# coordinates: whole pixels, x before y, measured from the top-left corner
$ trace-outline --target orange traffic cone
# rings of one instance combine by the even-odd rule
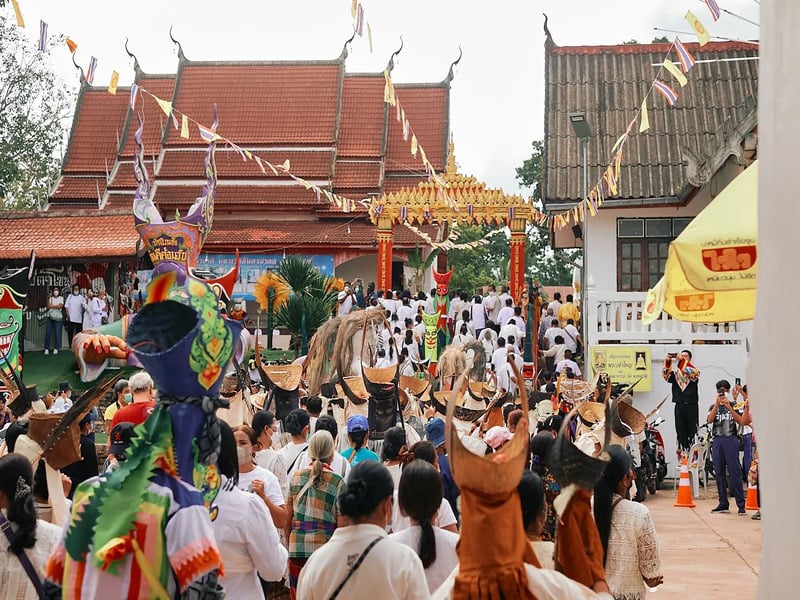
[[[758,489],[757,484],[751,482],[748,486],[745,509],[758,511],[760,507],[759,507],[757,495],[758,495]]]
[[[686,455],[684,456],[681,467],[678,491],[676,503],[673,505],[676,507],[687,507],[691,508],[696,506],[693,501],[692,497],[689,474]]]

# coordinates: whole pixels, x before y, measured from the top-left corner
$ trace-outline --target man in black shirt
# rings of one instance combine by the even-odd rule
[[[68,496],[71,500],[72,495],[78,484],[90,478],[98,475],[99,471],[98,463],[95,444],[91,439],[89,435],[94,429],[94,423],[98,416],[92,412],[88,412],[79,423],[80,433],[80,446],[81,460],[71,464],[63,468],[62,472],[70,478],[72,482],[72,487]]]
[[[691,447],[698,428],[698,405],[699,401],[698,390],[698,382],[700,371],[691,363],[692,353],[688,350],[684,350],[679,354],[669,354],[665,357],[662,373],[663,379],[672,385],[672,401],[675,405],[675,426],[679,451],[688,451]]]
[[[716,383],[717,397],[707,416],[707,422],[712,425],[713,440],[712,445],[712,455],[715,477],[717,484],[719,500],[719,505],[710,512],[715,513],[729,513],[729,500],[727,492],[726,469],[731,481],[731,486],[738,508],[738,514],[745,514],[745,499],[743,494],[741,469],[739,461],[739,451],[738,428],[749,423],[745,423],[743,416],[732,407],[728,394],[731,388],[730,383],[726,380],[721,380]]]

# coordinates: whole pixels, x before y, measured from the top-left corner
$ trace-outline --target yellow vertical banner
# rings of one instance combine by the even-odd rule
[[[687,11],[685,18],[693,29],[698,39],[700,46],[706,45],[710,40],[710,35],[707,30],[697,17],[690,11]]]
[[[677,80],[681,87],[685,86],[688,82],[687,78],[681,71],[677,65],[667,58],[663,63],[664,68]]]
[[[116,95],[117,90],[119,76],[119,73],[116,71],[112,71],[110,82],[108,88],[109,93]]]
[[[642,102],[640,113],[640,122],[639,133],[644,132],[648,130],[650,126],[649,122],[649,118],[647,104],[647,97],[645,97]]]
[[[15,14],[17,26],[21,28],[25,28],[25,24],[18,1],[19,0],[12,0],[12,4]]]
[[[189,139],[189,132],[188,119],[186,115],[182,115],[180,137],[185,139]]]

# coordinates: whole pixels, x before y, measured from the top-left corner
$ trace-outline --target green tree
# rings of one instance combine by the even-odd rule
[[[541,282],[542,286],[562,286],[571,284],[575,261],[581,256],[581,250],[553,250],[550,246],[549,230],[545,227],[534,224],[529,224],[527,232],[526,257],[527,275]],[[516,169],[516,178],[523,187],[531,188],[533,202],[538,209],[542,211],[542,203],[540,186],[542,167],[543,141],[537,140],[532,143],[532,156],[525,160],[521,166]]]
[[[414,272],[410,287],[411,291],[416,294],[420,290],[424,280],[425,273],[432,265],[439,253],[439,249],[433,249],[430,253],[427,258],[423,258],[423,253],[417,241],[414,249],[408,251],[407,260],[407,264]]]
[[[659,43],[671,43],[671,40],[666,36],[660,36],[662,37],[657,37],[652,40],[652,43],[656,44]]]
[[[65,122],[70,116],[73,98],[63,82],[58,79],[47,62],[46,54],[39,51],[4,13],[0,15],[0,209],[30,210],[46,202],[51,186],[59,172],[59,159],[56,155],[65,138]]]
[[[292,336],[295,355],[307,353],[308,341],[322,324],[330,317],[337,300],[337,293],[332,278],[327,278],[309,261],[297,256],[289,255],[280,262],[275,272],[288,286],[292,292],[287,301],[277,309],[275,316],[278,325],[286,327]]]
[[[499,233],[491,236],[486,244],[467,249],[456,249],[448,251],[448,264],[454,266],[454,273],[450,283],[450,289],[461,289],[472,295],[477,288],[490,284],[499,284],[508,281],[510,253],[508,236]],[[461,244],[479,240],[498,227],[482,226],[459,226],[455,228],[458,236],[456,243]]]

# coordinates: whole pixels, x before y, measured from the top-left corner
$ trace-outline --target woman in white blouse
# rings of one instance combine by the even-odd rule
[[[663,583],[663,577],[660,573],[660,562],[658,538],[648,509],[641,504],[630,501],[627,497],[634,477],[629,454],[622,446],[612,445],[607,449],[611,458],[594,490],[593,512],[604,550],[606,581],[615,600],[644,600],[646,592],[645,586],[652,588]]]
[[[288,553],[285,547],[280,544],[277,530],[266,506],[255,494],[242,491],[237,487],[239,476],[237,445],[229,425],[221,420],[221,445],[218,466],[222,479],[221,490],[212,504],[212,515],[216,510],[216,515],[212,522],[214,533],[225,567],[221,582],[228,598],[265,598],[259,576],[266,581],[279,581],[287,564]]]

